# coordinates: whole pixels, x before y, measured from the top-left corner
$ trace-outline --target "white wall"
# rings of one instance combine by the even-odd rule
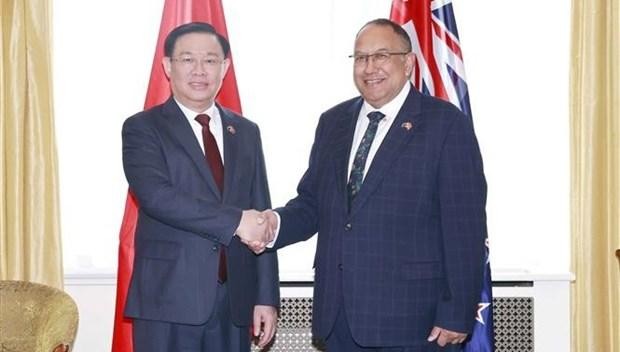
[[[531,2],[456,0],[454,5],[468,78],[474,120],[484,159],[489,191],[487,210],[493,269],[515,268],[537,272],[567,272],[569,267],[568,196],[569,189],[568,144],[568,57],[570,2],[557,0],[537,2],[535,12]],[[120,130],[123,119],[142,109],[164,0],[132,0],[84,1],[54,0],[54,88],[61,187],[61,208],[65,269],[69,273],[116,273],[118,233],[122,217],[127,186],[122,172]],[[359,27],[369,19],[389,16],[390,0],[253,1],[249,0],[223,0],[244,114],[261,125],[274,206],[281,205],[294,195],[295,186],[305,168],[317,119],[321,112],[340,101],[356,95],[352,80],[351,62],[346,57],[352,50],[353,38]],[[312,241],[283,250],[280,254],[282,279],[293,278],[309,274],[314,245]]]

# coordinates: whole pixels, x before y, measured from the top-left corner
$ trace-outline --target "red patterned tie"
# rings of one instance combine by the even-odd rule
[[[205,152],[205,157],[210,168],[215,181],[221,193],[223,192],[224,182],[224,167],[222,161],[220,152],[215,139],[209,128],[210,117],[205,114],[198,114],[195,119],[197,121],[202,125],[202,133]],[[220,246],[219,257],[218,280],[221,284],[227,281],[226,253],[223,246]]]

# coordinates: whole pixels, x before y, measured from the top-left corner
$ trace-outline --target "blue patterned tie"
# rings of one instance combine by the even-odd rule
[[[385,115],[378,111],[372,111],[367,116],[370,121],[368,126],[356,152],[347,186],[348,196],[348,204],[350,209],[354,198],[358,194],[363,182],[364,170],[369,151],[376,134],[379,122]]]

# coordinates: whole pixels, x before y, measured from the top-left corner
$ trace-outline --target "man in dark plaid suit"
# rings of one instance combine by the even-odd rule
[[[357,34],[353,58],[355,84],[362,95],[337,105],[324,113],[319,120],[308,168],[298,186],[298,195],[285,206],[265,215],[274,227],[279,227],[274,249],[311,238],[318,231],[318,241],[315,259],[315,284],[313,306],[313,334],[324,339],[330,352],[362,351],[435,351],[446,345],[457,345],[465,339],[472,328],[482,283],[484,246],[486,235],[486,186],[480,153],[471,121],[452,104],[418,93],[408,80],[415,66],[409,36],[400,26],[388,20],[381,19],[368,22]]]

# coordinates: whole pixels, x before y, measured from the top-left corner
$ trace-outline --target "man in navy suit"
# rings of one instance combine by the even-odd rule
[[[318,231],[313,306],[313,335],[326,340],[328,352],[371,351],[434,351],[448,344],[460,344],[472,329],[482,282],[486,217],[485,212],[486,186],[479,149],[470,120],[452,104],[418,93],[409,81],[414,65],[409,36],[400,26],[386,19],[378,19],[368,23],[357,33],[353,58],[355,83],[361,95],[331,108],[322,115],[317,127],[308,167],[298,186],[298,196],[274,213],[264,212],[272,228],[278,228],[274,249],[311,238]],[[258,251],[265,249],[258,243],[253,248]]]
[[[246,352],[250,350],[250,325],[260,347],[268,343],[274,335],[279,297],[277,258],[275,253],[254,254],[242,242],[268,240],[267,227],[257,211],[246,211],[242,209],[266,209],[270,207],[270,199],[258,125],[218,105],[214,101],[230,63],[228,58],[229,46],[227,40],[206,23],[190,23],[176,28],[168,36],[165,43],[163,66],[170,81],[172,97],[163,104],[129,117],[123,127],[123,164],[127,180],[140,205],[135,240],[135,262],[127,300],[125,315],[134,319],[134,351],[139,352],[173,351]]]

